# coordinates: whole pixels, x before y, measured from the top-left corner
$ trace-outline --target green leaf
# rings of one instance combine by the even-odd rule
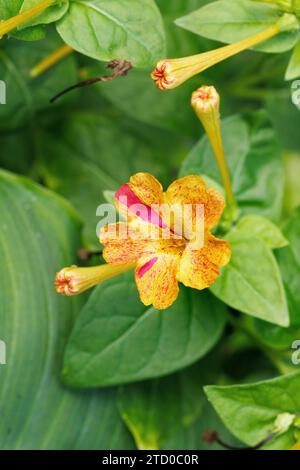
[[[30,78],[30,69],[38,63],[43,58],[60,46],[61,42],[56,34],[48,34],[47,39],[33,44],[23,43],[12,41],[7,41],[0,51],[0,73],[1,79],[6,83],[6,106],[0,106],[0,126],[1,130],[9,130],[21,127],[29,123],[37,113],[49,108],[49,99],[60,90],[63,89],[72,82],[77,80],[75,61],[74,57],[70,56],[47,72],[35,79]]]
[[[269,348],[274,350],[283,352],[288,351],[288,358],[291,366],[293,365],[291,361],[290,350],[292,343],[296,340],[294,339],[300,337],[300,329],[298,325],[298,327],[292,326],[288,328],[283,328],[273,324],[247,316],[245,319],[245,325],[258,340],[262,343]]]
[[[235,42],[257,33],[275,24],[282,15],[282,11],[274,5],[246,0],[220,0],[209,4],[195,11],[188,15],[176,20],[177,25],[202,36],[227,43]],[[258,45],[254,48],[264,52],[281,53],[294,47],[299,37],[298,32],[282,33],[268,41]]]
[[[300,386],[300,373],[298,372],[286,376],[270,380],[247,385],[219,386],[211,386],[205,387],[205,391],[209,399],[219,415],[229,429],[235,436],[249,445],[254,446],[267,437],[272,430],[276,419],[280,414],[284,413],[299,414],[300,410],[299,388]],[[275,438],[269,443],[267,447],[279,450],[291,448],[295,441],[293,435],[292,428],[289,431]]]
[[[232,239],[229,233],[228,239],[232,249],[232,256],[229,264],[223,269],[221,274],[214,284],[211,286],[211,290],[217,297],[230,306],[242,312],[275,324],[282,326],[289,326],[289,316],[286,297],[281,276],[277,262],[270,248],[259,238],[243,238],[239,239],[233,235]]]
[[[69,5],[69,0],[57,0],[53,6],[48,7],[45,11],[23,24],[18,30],[21,30],[29,26],[33,26],[43,24],[48,24],[54,22],[58,20],[68,11]],[[19,11],[21,13],[35,6],[41,2],[41,0],[23,0],[21,7]]]
[[[289,245],[277,253],[277,257],[282,275],[285,289],[287,294],[287,297],[292,324],[300,326],[300,208],[297,208],[292,215],[284,227],[283,232],[289,242]]]
[[[290,61],[287,68],[285,76],[285,80],[292,80],[297,78],[300,77],[300,40],[295,47],[292,54]]]
[[[192,134],[195,135],[197,131],[197,120],[195,119],[192,111],[188,104],[192,92],[196,86],[196,82],[193,80],[181,87],[179,87],[170,94],[163,93],[154,86],[153,81],[149,79],[150,71],[133,70],[122,82],[122,87],[117,80],[110,82],[104,83],[98,89],[104,96],[120,109],[133,118],[140,120],[142,122],[162,128],[180,132],[188,135]]]
[[[78,387],[95,387],[126,383],[165,375],[189,365],[205,355],[219,339],[224,327],[225,317],[225,306],[220,303],[207,292],[201,293],[182,288],[178,299],[172,307],[164,311],[158,311],[151,307],[145,307],[140,301],[131,273],[106,282],[96,288],[77,320],[66,350],[63,373],[63,379],[66,384]]]
[[[49,132],[44,135],[40,144],[43,152],[43,165],[42,174],[50,188],[60,193],[71,201],[81,215],[85,223],[84,234],[88,243],[99,244],[96,234],[97,223],[102,221],[96,214],[97,207],[106,201],[103,192],[109,190],[114,192],[136,172],[141,171],[149,171],[159,176],[162,167],[153,151],[142,139],[129,132],[117,118],[110,119],[91,113],[73,113],[72,118],[63,120],[63,125],[55,127],[53,134]]]
[[[127,0],[110,0],[109,2],[102,0],[87,1],[81,0],[76,0],[71,2],[69,11],[60,21],[57,26],[58,31],[64,41],[76,50],[95,59],[106,61],[117,59],[129,60],[137,67],[146,67],[152,65],[165,54],[165,40],[162,19],[154,0],[130,0],[130,8]]]
[[[120,387],[119,392],[119,407],[122,418],[134,437],[138,449],[166,449],[170,440],[175,439],[177,434],[183,427],[185,431],[197,420],[204,407],[202,394],[203,380],[201,362],[195,365],[176,374],[166,377]]]
[[[224,119],[222,123],[222,131],[226,156],[231,176],[233,188],[240,208],[243,214],[255,213],[269,218],[274,221],[278,221],[281,215],[283,200],[283,164],[276,136],[268,118],[264,111],[242,116],[235,116]],[[199,142],[192,150],[183,163],[180,172],[181,176],[192,174],[206,175],[221,184],[221,179],[215,159],[206,135]]]
[[[82,299],[64,299],[56,294],[53,287],[53,278],[56,271],[74,261],[74,254],[80,244],[80,224],[74,210],[61,198],[22,177],[17,177],[2,170],[0,174],[0,209],[1,213],[0,232],[0,274],[1,282],[0,305],[1,339],[7,346],[6,365],[0,365],[1,380],[0,385],[0,449],[85,449],[132,448],[132,442],[118,415],[114,390],[81,393],[67,389],[60,384],[60,370],[65,343],[75,318],[82,304]]]
[[[279,228],[268,219],[264,217],[256,215],[249,215],[240,219],[237,224],[233,231],[231,232],[230,237],[231,240],[237,239],[238,240],[245,239],[258,238],[264,242],[268,246],[273,249],[281,248],[288,245],[288,241],[284,236]]]

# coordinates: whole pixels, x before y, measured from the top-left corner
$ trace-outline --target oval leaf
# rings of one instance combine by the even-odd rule
[[[114,59],[131,61],[135,67],[146,67],[155,63],[165,52],[165,40],[162,20],[158,8],[153,0],[112,0],[108,1],[102,0],[85,1],[81,0],[74,0],[71,4],[67,13],[58,24],[57,29],[64,41],[76,50],[93,58],[105,61]]]
[[[228,43],[232,43],[240,40],[257,33],[275,24],[283,13],[277,6],[268,4],[261,2],[255,2],[248,0],[220,0],[209,4],[195,11],[188,15],[176,20],[176,24],[188,30],[205,37]],[[299,36],[298,32],[287,33],[283,33],[267,41],[256,46],[255,49],[266,52],[279,53],[289,50],[296,44]]]
[[[92,387],[125,383],[164,375],[185,367],[206,354],[219,339],[224,327],[224,317],[225,306],[211,296],[209,292],[201,293],[182,288],[178,299],[172,307],[164,311],[158,311],[151,307],[147,308],[140,302],[132,275],[127,274],[106,282],[96,288],[80,315],[73,330],[66,350],[63,373],[63,379],[66,384],[78,387]]]

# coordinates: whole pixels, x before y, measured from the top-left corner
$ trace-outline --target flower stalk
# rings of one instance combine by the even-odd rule
[[[75,266],[64,268],[56,274],[55,281],[55,286],[57,293],[69,296],[77,295],[102,282],[134,268],[134,264],[130,263],[121,265],[111,264],[107,264],[91,267],[77,267]]]
[[[39,76],[55,65],[74,51],[71,47],[65,44],[61,47],[49,55],[40,62],[30,70],[30,75],[33,79]]]
[[[27,21],[43,12],[45,10],[56,2],[56,0],[45,0],[40,2],[40,3],[25,11],[0,23],[0,37],[6,34],[20,26]]]
[[[279,21],[270,27],[237,42],[211,51],[199,54],[193,56],[175,59],[164,59],[159,62],[151,75],[152,78],[155,82],[157,87],[162,90],[173,89],[185,82],[185,81],[218,63],[271,38],[282,32],[291,31],[299,29],[299,23],[297,19],[294,15],[286,13],[279,20]]]
[[[217,163],[223,182],[226,194],[226,198],[227,206],[235,212],[237,206],[232,187],[229,169],[226,160],[221,130],[220,107],[220,99],[219,95],[213,86],[203,86],[195,91],[192,95],[191,103],[196,113],[204,128],[214,153]]]

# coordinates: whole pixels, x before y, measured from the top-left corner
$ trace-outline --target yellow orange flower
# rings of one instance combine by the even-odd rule
[[[182,282],[184,285],[201,290],[210,286],[220,274],[220,268],[229,262],[231,251],[227,241],[215,238],[210,232],[219,220],[224,207],[223,197],[214,189],[207,189],[203,180],[198,176],[187,176],[173,182],[164,193],[161,184],[151,175],[146,173],[138,173],[131,178],[128,184],[124,184],[116,193],[116,205],[123,215],[127,215],[127,222],[106,225],[100,232],[100,242],[105,246],[103,256],[107,263],[118,265],[134,263],[136,284],[142,301],[145,305],[152,305],[158,309],[166,309],[176,300],[179,291],[178,282]],[[195,241],[201,230],[197,216],[199,206],[204,207],[202,244],[198,245]],[[187,218],[190,226],[187,231],[180,230],[186,224],[184,207],[189,207]]]
[[[174,89],[195,75],[200,73],[214,65],[243,51],[269,39],[284,31],[291,31],[299,29],[299,22],[295,16],[286,12],[275,24],[251,36],[229,45],[207,52],[187,57],[172,59],[166,59],[159,61],[151,76],[158,88],[162,90]]]

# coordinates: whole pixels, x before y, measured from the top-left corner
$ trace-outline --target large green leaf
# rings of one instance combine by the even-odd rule
[[[127,126],[123,125],[116,117],[109,119],[93,113],[75,113],[69,120],[64,119],[60,126],[55,126],[53,132],[45,134],[41,142],[44,164],[43,175],[49,187],[67,197],[80,213],[85,222],[84,233],[88,242],[98,245],[96,230],[97,225],[101,220],[96,214],[97,207],[106,201],[103,192],[108,190],[116,191],[120,185],[126,182],[133,173],[141,171],[149,171],[159,177],[163,170],[163,166],[154,150],[140,137],[134,135]]]
[[[60,46],[61,42],[56,34],[49,34],[45,40],[32,44],[9,41],[0,49],[0,73],[1,79],[6,83],[6,91],[7,97],[5,106],[0,106],[0,126],[1,130],[13,129],[23,126],[29,122],[35,115],[38,112],[49,108],[49,99],[59,91],[77,80],[76,70],[74,57],[69,57],[38,78],[32,79],[29,74],[31,68],[37,64],[40,60]]]
[[[232,256],[230,262],[222,271],[221,275],[211,287],[211,291],[220,299],[232,307],[240,311],[278,325],[283,326],[289,326],[289,315],[284,287],[278,265],[275,257],[270,248],[259,238],[244,238],[242,234],[240,239],[235,232],[232,237],[230,235],[227,237],[231,245],[232,251]]]
[[[68,390],[61,385],[59,377],[64,346],[75,317],[83,302],[79,299],[73,300],[64,299],[56,294],[53,287],[53,278],[56,271],[64,265],[73,262],[79,243],[79,232],[80,226],[77,216],[67,203],[58,197],[23,178],[0,171],[0,195],[1,217],[0,272],[1,282],[0,305],[1,339],[7,345],[7,364],[0,367],[0,449],[68,449],[131,448],[131,441],[119,418],[113,390],[82,393]]]
[[[178,299],[172,307],[164,311],[158,311],[151,307],[146,308],[140,301],[131,273],[106,282],[96,288],[77,320],[66,350],[63,373],[63,382],[76,387],[90,387],[127,383],[134,381],[162,376],[185,367],[205,355],[219,339],[224,327],[224,315],[225,307],[207,292],[201,293],[182,288]]]
[[[285,226],[283,231],[289,242],[289,246],[286,247],[278,252],[277,256],[283,279],[288,301],[289,309],[292,323],[299,326],[300,324],[300,208],[294,211],[294,212]]]
[[[264,111],[244,116],[235,116],[224,119],[222,126],[222,131],[226,156],[232,180],[233,189],[242,212],[259,214],[275,220],[279,219],[281,214],[283,198],[283,164],[280,153],[277,138]],[[190,153],[183,163],[180,173],[181,176],[192,174],[205,175],[220,183],[221,181],[216,162],[209,143],[207,137],[203,137]]]
[[[93,58],[105,61],[113,59],[123,59],[131,61],[136,67],[146,67],[151,65],[165,54],[165,40],[162,19],[154,0],[112,0],[108,1],[102,0],[87,1],[83,0],[73,0],[68,12],[59,22],[57,28],[59,33],[65,42],[78,51]]]
[[[190,31],[208,38],[213,39],[227,43],[231,43],[243,39],[267,28],[276,23],[282,14],[282,12],[277,6],[260,2],[253,2],[249,0],[220,0],[204,6],[188,15],[181,18],[177,19],[176,24]],[[286,51],[292,48],[296,43],[299,36],[298,32],[282,33],[274,38],[257,46],[256,49],[260,51],[278,53]]]
[[[235,436],[249,445],[253,446],[257,444],[268,436],[272,430],[276,419],[280,414],[284,413],[299,414],[300,410],[300,400],[299,396],[300,378],[300,373],[298,372],[287,376],[253,384],[247,385],[219,386],[211,386],[205,387],[205,391],[209,399],[220,416],[228,428]],[[295,442],[292,429],[275,438],[268,444],[267,448],[280,449],[289,449]]]

